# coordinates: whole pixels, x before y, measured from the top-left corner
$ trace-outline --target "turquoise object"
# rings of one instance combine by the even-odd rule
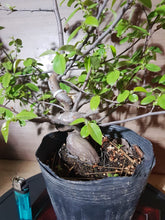
[[[20,177],[14,177],[13,179],[13,183],[12,183],[14,191],[17,207],[19,215],[19,219],[22,220],[32,220],[32,212],[30,202],[29,187],[24,178]]]

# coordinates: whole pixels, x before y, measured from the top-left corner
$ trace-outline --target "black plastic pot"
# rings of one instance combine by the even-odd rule
[[[36,153],[36,156],[40,165],[43,176],[44,177],[50,199],[58,220],[111,220],[127,220],[131,219],[133,215],[140,196],[147,182],[149,174],[155,163],[155,160],[153,152],[152,145],[149,141],[138,135],[134,132],[126,128],[118,126],[111,126],[103,129],[104,134],[108,136],[121,137],[125,138],[130,144],[137,144],[144,153],[144,158],[141,164],[137,168],[133,176],[129,177],[112,177],[91,181],[72,181],[61,178],[54,173],[45,163],[52,153],[58,151],[61,146],[65,141],[67,136],[67,132],[57,132],[46,135]]]

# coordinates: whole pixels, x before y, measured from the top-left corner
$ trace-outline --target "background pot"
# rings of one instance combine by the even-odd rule
[[[45,163],[47,159],[49,159],[53,152],[57,152],[61,146],[65,141],[67,136],[67,132],[54,132],[44,137],[42,142],[36,153],[36,156],[40,165],[50,199],[58,220],[97,220],[95,219],[107,220],[111,219],[116,220],[127,220],[131,219],[136,208],[136,205],[143,190],[147,182],[149,174],[155,163],[153,151],[151,142],[138,135],[134,132],[126,128],[118,126],[111,126],[103,129],[103,133],[107,136],[122,137],[126,139],[131,145],[135,144],[139,146],[144,153],[144,158],[141,164],[137,168],[133,176],[129,177],[112,177],[99,180],[89,181],[72,181],[63,179],[57,176]]]

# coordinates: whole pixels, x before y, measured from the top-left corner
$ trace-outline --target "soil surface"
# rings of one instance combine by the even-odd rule
[[[99,179],[107,177],[118,176],[132,176],[134,173],[136,168],[141,162],[143,158],[143,153],[140,148],[136,145],[130,146],[128,142],[124,139],[120,138],[121,139],[114,139],[110,140],[108,137],[104,137],[101,148],[95,142],[94,146],[100,158],[100,163],[92,165],[85,163],[81,161],[76,157],[70,154],[66,148],[64,143],[58,154],[52,155],[51,159],[47,163],[56,174],[61,177],[66,179],[75,180],[90,180]]]

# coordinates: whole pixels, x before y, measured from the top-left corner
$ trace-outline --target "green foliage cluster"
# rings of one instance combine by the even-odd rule
[[[18,54],[21,50],[22,46],[22,42],[21,39],[17,39],[11,38],[13,39],[9,42],[9,46],[14,48],[8,52],[4,49],[4,45],[1,43],[0,48],[3,53],[1,59],[0,68],[1,72],[0,77],[0,85],[1,83],[0,92],[0,116],[1,120],[6,120],[2,125],[1,131],[4,138],[7,143],[9,130],[9,126],[10,122],[14,122],[18,121],[22,127],[24,125],[26,120],[30,120],[37,117],[37,114],[34,113],[34,108],[39,100],[42,100],[43,94],[38,92],[40,91],[39,85],[39,81],[43,81],[48,78],[47,74],[43,74],[40,68],[42,64],[38,63],[34,58],[21,59],[17,58]],[[23,109],[19,112],[15,110],[14,105],[17,101],[22,108]],[[50,99],[51,94],[47,95]],[[28,107],[27,106],[28,104],[32,104]],[[29,107],[29,110],[25,109]],[[45,92],[44,96],[46,96]]]
[[[112,112],[116,109],[124,104],[130,104],[139,103],[137,105],[148,106],[152,109],[157,108],[165,109],[165,75],[161,67],[154,63],[158,54],[164,53],[159,46],[150,45],[149,41],[155,32],[159,30],[165,29],[165,1],[163,0],[153,9],[151,0],[127,1],[119,1],[113,0],[110,5],[99,12],[99,4],[91,0],[62,0],[61,5],[67,2],[67,7],[73,7],[73,11],[66,20],[67,24],[73,19],[75,15],[81,11],[83,20],[81,23],[69,36],[66,44],[62,45],[58,50],[48,50],[40,56],[54,54],[53,65],[53,70],[59,75],[58,79],[60,83],[60,87],[68,93],[75,88],[79,88],[79,93],[83,93],[83,98],[90,103],[90,108],[93,113],[98,113],[110,108]],[[24,121],[43,115],[34,113],[34,107],[39,100],[50,102],[53,98],[50,92],[41,90],[38,82],[48,80],[48,75],[43,73],[38,62],[30,57],[25,60],[18,59],[16,54],[13,59],[13,53],[19,53],[22,46],[21,40],[17,39],[12,41],[8,44],[15,47],[15,50],[7,54],[3,59],[0,66],[1,72],[0,82],[1,84],[0,94],[1,98],[0,105],[0,109],[1,119],[7,119],[2,128],[3,137],[7,140],[8,134],[8,125],[10,121],[18,121],[24,124]],[[102,139],[102,134],[97,121],[91,121],[84,118],[80,118],[71,123],[71,125],[84,124],[80,132],[83,137],[91,135],[94,140],[100,144]],[[31,99],[30,111],[24,110],[17,114],[6,107],[6,102],[19,100],[21,105],[28,104]],[[146,18],[137,21],[139,22],[133,22],[133,15],[137,4],[139,4]],[[115,44],[111,41],[104,43],[103,39],[107,36],[111,37],[113,33],[118,40],[118,44]],[[77,76],[72,76],[72,74],[66,74],[73,69],[81,70],[81,74]],[[127,6],[132,12],[128,15],[124,16],[124,10]],[[81,32],[82,38],[75,42],[75,37]],[[119,9],[124,9],[120,12],[114,10],[116,4],[119,4]],[[51,111],[43,109],[48,118]],[[143,44],[139,44],[136,50],[132,49],[142,40]],[[109,23],[104,21],[110,15]],[[61,79],[67,75],[66,81]],[[74,104],[74,110],[78,111]],[[121,51],[120,46],[125,48]]]

